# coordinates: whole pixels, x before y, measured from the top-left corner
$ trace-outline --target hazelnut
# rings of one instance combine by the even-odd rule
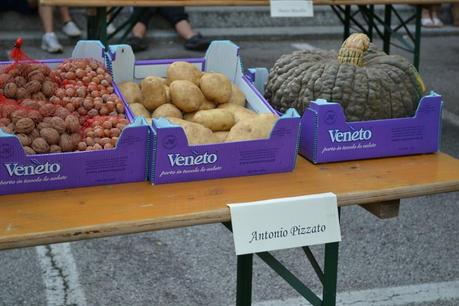
[[[74,147],[78,146],[78,143],[81,142],[81,135],[78,133],[73,133],[70,135],[72,143]]]
[[[94,150],[102,150],[103,149],[101,145],[98,143],[96,143],[93,147]]]
[[[84,142],[79,142],[78,145],[78,150],[81,151],[86,151],[87,148],[87,144]]]
[[[32,149],[37,153],[45,153],[49,152],[49,146],[46,140],[40,137],[37,138],[32,141]]]
[[[112,149],[113,147],[114,146],[110,143],[106,143],[104,146],[104,149]]]

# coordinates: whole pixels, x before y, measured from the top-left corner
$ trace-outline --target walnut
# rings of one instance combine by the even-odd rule
[[[56,85],[54,82],[48,81],[44,81],[46,82],[43,82],[41,90],[43,94],[47,97],[52,97],[56,89]]]
[[[34,121],[36,123],[38,123],[42,121],[43,117],[40,113],[39,111],[35,110],[29,110],[28,113],[28,117]]]
[[[39,137],[35,139],[34,139],[32,143],[32,149],[37,153],[45,153],[49,152],[49,148],[50,149],[48,144],[44,138]]]
[[[63,107],[59,107],[61,106],[57,107],[56,111],[55,111],[54,115],[61,118],[65,120],[65,119],[69,114],[70,116],[70,112],[67,108]]]
[[[32,99],[36,100],[43,101],[47,99],[45,95],[41,92],[37,92],[32,95]],[[18,96],[18,93],[17,94]]]
[[[24,87],[30,94],[33,94],[39,92],[41,89],[41,84],[40,82],[36,80],[31,80],[33,81],[29,81]]]
[[[18,133],[22,133],[27,134],[31,132],[35,128],[35,124],[33,120],[29,118],[21,118],[23,119],[19,119],[15,124],[15,131]]]
[[[79,121],[77,117],[73,115],[68,115],[65,119],[65,123],[68,131],[73,132],[79,132],[80,130],[80,126]]]
[[[40,82],[40,83],[44,81],[45,80],[45,76],[43,72],[37,69],[30,72],[27,76],[28,80],[30,81],[35,80]]]
[[[11,82],[10,82],[6,84],[3,89],[4,91],[4,95],[8,98],[12,98],[13,100],[16,96],[17,90],[17,86],[15,83]]]
[[[28,146],[24,146],[23,148],[25,153],[27,154],[25,155],[32,155],[37,153],[32,149],[32,148]]]
[[[15,123],[19,120],[23,118],[28,118],[28,114],[27,110],[23,109],[17,109],[10,114],[10,118],[13,123]]]
[[[61,134],[65,132],[66,128],[66,126],[65,122],[62,118],[54,116],[51,120],[52,127],[56,130]]]
[[[71,136],[65,133],[62,133],[60,137],[59,145],[61,148],[63,152],[68,152],[73,151],[74,147],[71,137]]]
[[[0,76],[0,87],[2,87],[11,80],[11,75],[7,73],[1,73]]]
[[[30,96],[30,95],[25,88],[21,87],[20,86],[17,90],[16,95],[16,99],[22,99],[29,98]]]
[[[42,128],[40,131],[40,136],[44,139],[46,140],[49,145],[58,144],[60,140],[60,136],[57,130],[56,130],[52,128]]]
[[[40,135],[40,134],[38,129],[36,127],[35,130],[34,128],[30,134],[29,134],[32,139],[33,140],[41,136]]]
[[[19,87],[24,87],[27,82],[27,81],[24,77],[20,76],[18,76],[14,78],[14,80],[15,84]]]
[[[39,111],[42,116],[44,117],[48,117],[53,115],[56,109],[55,105],[54,105],[50,103],[44,103],[43,105],[39,107]],[[40,100],[39,102],[41,102]]]
[[[39,130],[47,128],[52,128],[52,124],[49,122],[45,122],[44,121],[40,122],[37,126],[37,127]],[[47,117],[45,118],[49,118],[51,117]]]
[[[12,113],[18,109],[17,105],[13,104],[6,104],[1,107],[2,112],[1,117],[8,118],[6,117],[10,117],[11,113]]]
[[[70,135],[72,142],[72,143],[74,146],[74,147],[78,146],[78,144],[81,140],[81,135],[78,133],[73,133]]]
[[[0,118],[0,126],[7,126],[11,123],[10,119],[6,118]]]
[[[32,142],[32,140],[28,135],[22,134],[16,134],[16,135],[18,138],[22,146],[30,146]]]
[[[38,105],[37,101],[29,99],[25,99],[21,102],[21,106],[26,108],[38,110],[39,109],[39,105]]]
[[[50,148],[50,153],[55,153],[62,152],[62,150],[60,146],[56,145],[51,145]]]

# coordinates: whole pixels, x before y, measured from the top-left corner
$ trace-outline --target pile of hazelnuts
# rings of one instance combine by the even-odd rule
[[[12,65],[0,73],[0,128],[7,133],[15,134],[18,138],[27,154],[38,154],[109,149],[114,148],[123,128],[130,123],[126,118],[124,105],[122,101],[114,92],[111,76],[104,67],[102,63],[89,59],[72,59],[59,64],[57,68],[53,70],[47,66],[39,63],[21,63]]]

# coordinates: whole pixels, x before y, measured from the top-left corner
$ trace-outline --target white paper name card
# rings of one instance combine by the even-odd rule
[[[271,0],[270,9],[271,7],[271,16],[274,17],[313,17],[313,4],[312,0]]]
[[[229,204],[236,252],[237,255],[320,244],[341,241],[336,195],[332,193],[324,193],[311,195],[245,203]]]

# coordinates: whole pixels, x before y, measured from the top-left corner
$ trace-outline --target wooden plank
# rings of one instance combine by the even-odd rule
[[[362,207],[372,214],[381,219],[385,219],[397,217],[399,214],[400,200],[390,200],[392,201],[387,201],[362,205],[360,206]]]
[[[114,0],[98,1],[76,0],[40,0],[41,5],[48,5],[78,7],[100,7],[123,6],[267,6],[271,2],[268,0],[189,0]],[[431,4],[454,3],[458,3],[459,0],[386,0],[313,0],[314,5],[361,5],[396,4],[419,5]]]
[[[0,196],[0,249],[5,249],[139,232],[226,221],[230,221],[230,213],[226,204],[327,192],[333,192],[337,195],[339,205],[364,204],[459,190],[459,161],[443,153],[434,154],[315,165],[298,156],[297,168],[292,173],[284,173],[172,184],[152,186],[147,182],[52,191]]]

